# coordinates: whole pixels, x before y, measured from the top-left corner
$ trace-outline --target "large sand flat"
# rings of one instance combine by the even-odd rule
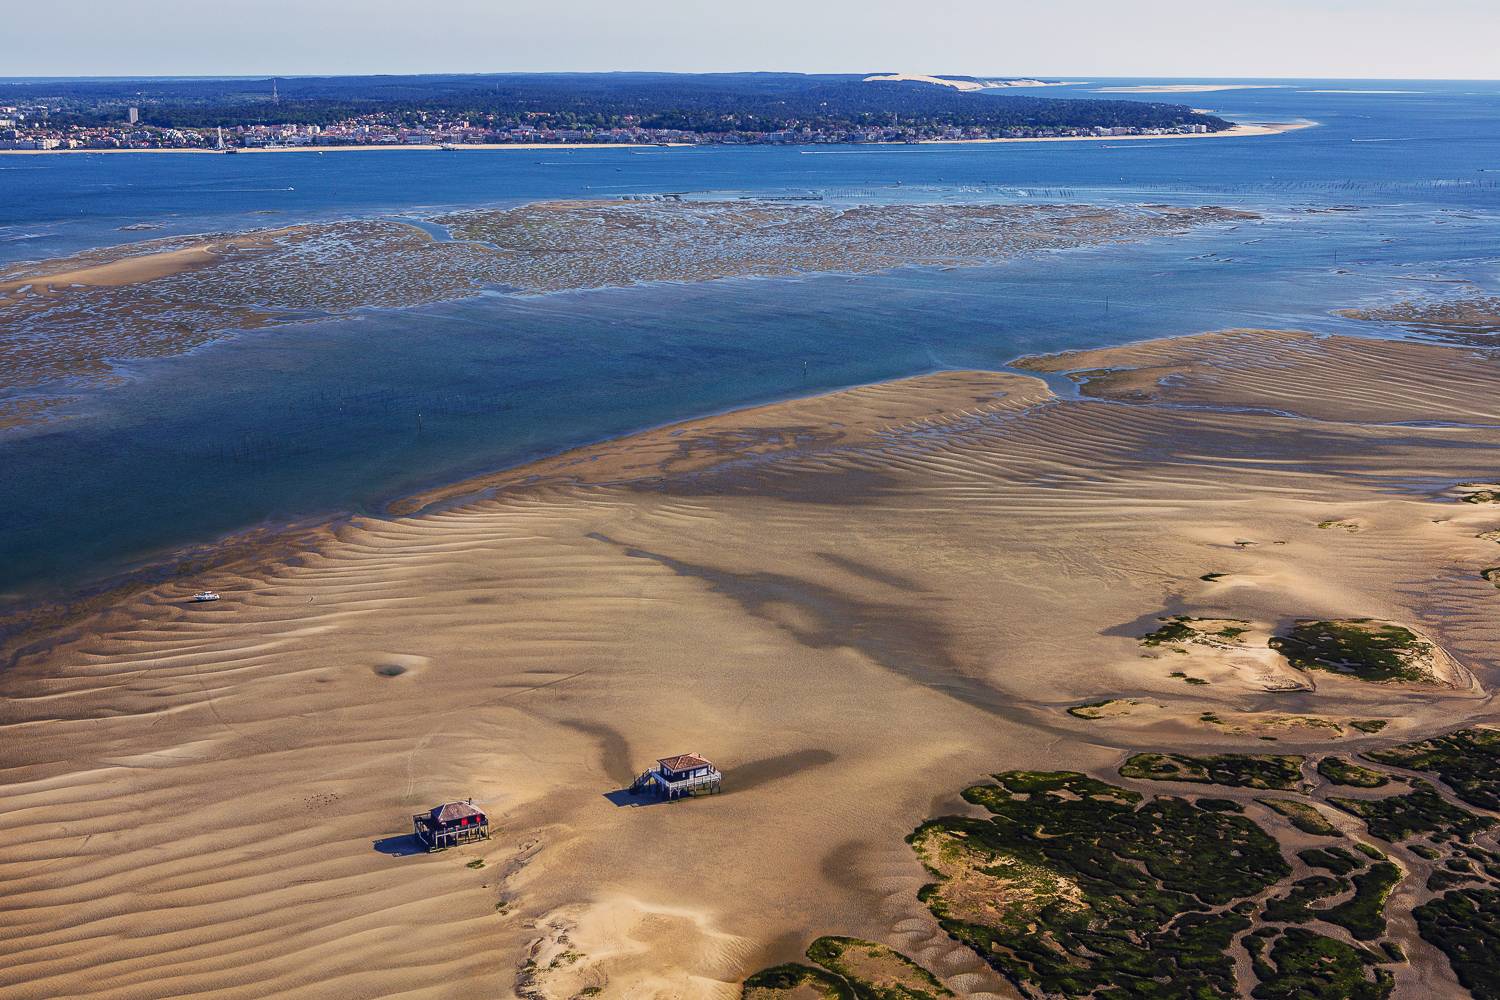
[[[1147,370],[1090,382],[1091,399],[1060,400],[1029,375],[953,372],[717,417],[593,448],[472,485],[489,491],[390,520],[363,518],[329,533],[297,560],[225,571],[127,598],[1,674],[0,991],[8,996],[573,996],[593,985],[610,997],[733,997],[747,972],[794,956],[818,933],[848,933],[884,941],[920,959],[963,996],[1014,995],[968,951],[951,943],[914,895],[926,877],[901,838],[972,780],[999,768],[1073,766],[1108,775],[1127,748],[1240,748],[1274,724],[1280,747],[1383,744],[1487,718],[1500,648],[1499,592],[1477,574],[1496,546],[1474,536],[1500,526],[1500,509],[1454,502],[1449,486],[1495,473],[1500,364],[1459,348],[1234,332],[1039,361],[1051,370]],[[1319,678],[1315,691],[1267,692],[1255,665],[1213,662],[1212,685],[1187,688],[1134,641],[1167,612],[1243,618],[1265,629],[1299,616],[1372,616],[1420,626],[1483,686],[1419,689]],[[725,768],[728,794],[670,806],[624,807],[608,796],[656,757],[694,749]],[[489,843],[432,856],[409,853],[409,814],[446,799],[471,795],[488,805],[499,831]],[[1401,995],[1453,995],[1447,965],[1418,940],[1397,975]],[[1068,705],[1121,695],[1164,708],[1093,721],[1066,715]],[[1266,720],[1391,718],[1381,738]],[[202,584],[225,592],[216,606],[183,603]],[[1336,517],[1359,531],[1318,528]]]

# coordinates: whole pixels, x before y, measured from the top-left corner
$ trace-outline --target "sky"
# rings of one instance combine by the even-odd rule
[[[890,71],[1004,76],[1275,77],[1492,79],[1500,75],[1500,2],[1493,0],[860,0],[234,0],[0,0],[0,76],[159,75],[287,75],[367,73],[647,70],[682,71],[767,70],[818,72]]]

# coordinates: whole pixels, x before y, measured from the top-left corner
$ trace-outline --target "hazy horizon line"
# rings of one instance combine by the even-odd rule
[[[331,72],[314,71],[152,74],[139,73],[0,75],[0,81],[153,80],[220,80],[327,79],[345,77],[492,76],[597,75],[644,74],[698,76],[761,74],[772,75],[849,76],[919,72],[908,69],[877,68],[858,71],[742,69],[710,70],[663,70],[635,68],[631,69],[586,70],[420,70],[398,72],[374,70]],[[1102,80],[1139,80],[1223,82],[1270,81],[1274,82],[1337,81],[1365,82],[1500,83],[1500,78],[1468,77],[1390,76],[1371,77],[1349,76],[1216,76],[1205,74],[1176,75],[1091,73],[997,73],[938,71],[922,74],[940,77],[1006,80],[1059,79],[1081,84]]]

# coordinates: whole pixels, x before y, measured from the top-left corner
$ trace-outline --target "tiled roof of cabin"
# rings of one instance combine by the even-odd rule
[[[661,759],[657,762],[667,771],[679,772],[699,767],[713,767],[712,763],[700,755],[693,753],[688,753]]]
[[[430,814],[433,822],[437,824],[444,824],[457,822],[464,818],[473,817],[483,817],[483,812],[469,802],[456,802],[446,804],[432,809]]]

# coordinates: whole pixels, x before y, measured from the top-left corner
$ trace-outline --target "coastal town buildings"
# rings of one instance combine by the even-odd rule
[[[816,127],[804,124],[767,131],[692,131],[634,126],[599,128],[540,127],[521,120],[448,119],[435,112],[387,112],[358,116],[327,124],[295,123],[241,125],[222,129],[223,149],[260,149],[318,147],[425,145],[461,146],[468,145],[603,143],[636,144],[783,144],[872,143],[1146,135],[1199,134],[1210,132],[1208,125],[1192,123],[1169,127],[944,127],[928,124],[861,127]],[[118,123],[82,125],[51,122],[48,106],[0,108],[0,150],[220,149],[218,128],[178,128],[153,125],[133,106]]]

